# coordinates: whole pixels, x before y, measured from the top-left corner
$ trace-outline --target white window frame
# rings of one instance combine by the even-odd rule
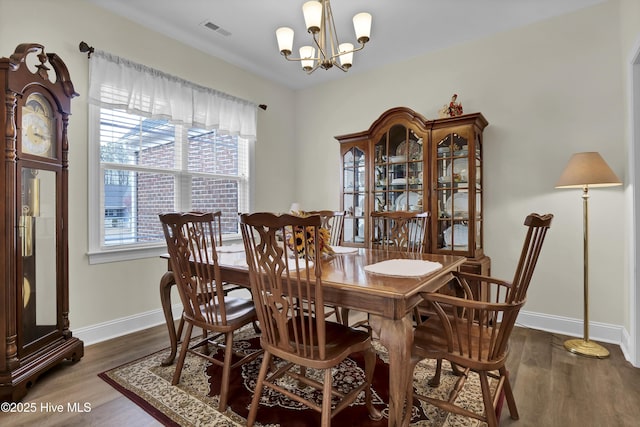
[[[163,241],[153,244],[147,243],[143,244],[139,243],[116,245],[103,245],[104,217],[104,186],[103,171],[104,165],[100,160],[100,107],[95,105],[89,105],[89,116],[88,173],[89,195],[88,199],[89,227],[89,247],[88,256],[90,264],[96,264],[146,258],[157,257],[166,252],[166,245]],[[246,163],[248,168],[246,172],[246,179],[239,179],[239,194],[246,194],[245,200],[239,200],[238,204],[241,211],[251,211],[253,206],[253,198],[254,180],[253,176],[254,164],[255,141],[250,139],[239,147],[247,147],[248,152],[238,154],[247,156]],[[198,174],[184,174],[180,171],[171,171],[163,170],[162,172],[169,175],[173,174],[176,180],[175,206],[182,210],[190,210],[191,202],[191,177]],[[224,235],[225,241],[236,242],[241,240],[241,234],[235,235]],[[175,154],[186,162],[186,153]],[[183,151],[188,149],[187,145],[177,143],[175,147],[183,147]],[[134,170],[142,171],[146,168],[135,166]],[[183,135],[188,130],[183,126]]]

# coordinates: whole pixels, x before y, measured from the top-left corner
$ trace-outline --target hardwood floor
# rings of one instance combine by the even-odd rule
[[[560,426],[564,427],[601,426],[636,426],[640,417],[640,369],[633,367],[625,360],[618,346],[603,344],[611,351],[611,358],[602,360],[590,359],[574,355],[563,349],[563,342],[566,337],[524,328],[516,328],[512,336],[509,369],[521,420],[511,420],[505,404],[501,421],[501,426],[534,427]],[[0,423],[3,427],[24,426],[86,426],[143,427],[160,425],[157,421],[98,377],[99,373],[166,347],[168,343],[166,327],[156,327],[87,347],[83,359],[75,364],[64,364],[43,375],[30,391],[23,402],[36,404],[36,413],[0,413]],[[82,413],[67,411],[68,403],[90,404],[90,411]],[[60,413],[48,412],[41,407],[46,404],[63,405],[64,411]]]

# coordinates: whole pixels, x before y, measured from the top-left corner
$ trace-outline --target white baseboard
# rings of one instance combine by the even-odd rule
[[[584,325],[583,320],[532,312],[521,310],[517,320],[517,325],[559,334],[577,337],[584,337]],[[594,322],[589,322],[589,339],[595,341],[605,342],[619,345],[626,359],[630,362],[629,355],[630,336],[623,326]]]
[[[110,339],[114,338],[162,324],[166,324],[162,309],[154,310],[137,314],[90,326],[76,329],[72,328],[73,335],[83,341],[85,346],[95,344]],[[172,312],[175,319],[179,319],[182,312],[182,305],[180,303],[172,305]],[[169,342],[167,334],[167,343]]]
[[[74,335],[83,341],[86,346],[90,345],[165,323],[164,315],[162,309],[158,309],[82,328],[72,329]],[[517,324],[521,326],[569,336],[583,337],[583,323],[581,319],[577,319],[525,311],[519,313]],[[589,322],[590,339],[619,345],[626,359],[630,361],[629,354],[630,334],[621,326],[595,322]],[[172,306],[173,315],[175,319],[179,319],[183,306],[179,303]]]

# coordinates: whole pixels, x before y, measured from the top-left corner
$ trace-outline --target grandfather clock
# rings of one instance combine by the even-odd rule
[[[1,228],[0,249],[0,305],[0,400],[15,400],[22,398],[42,373],[64,360],[78,361],[84,354],[83,342],[73,336],[69,329],[68,272],[68,150],[67,129],[71,98],[78,95],[74,90],[66,65],[55,53],[46,53],[42,44],[20,44],[9,58],[0,58],[0,82],[4,99],[0,106],[0,128],[2,133],[2,144],[0,168],[0,224]]]

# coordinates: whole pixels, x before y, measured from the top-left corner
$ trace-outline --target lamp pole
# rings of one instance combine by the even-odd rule
[[[609,357],[609,351],[604,347],[598,344],[589,340],[589,262],[588,264],[589,255],[588,240],[589,242],[588,229],[588,202],[589,196],[588,189],[588,185],[584,185],[582,197],[583,201],[583,273],[584,295],[584,312],[583,339],[572,339],[565,341],[564,345],[567,350],[573,353],[589,357],[601,358],[605,358]]]

